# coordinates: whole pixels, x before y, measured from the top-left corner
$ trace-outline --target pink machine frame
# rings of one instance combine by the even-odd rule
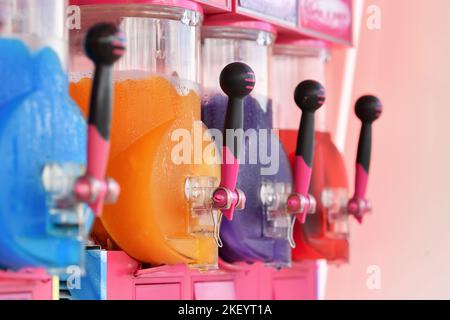
[[[317,274],[317,264],[313,261],[295,264],[289,269],[276,270],[259,263],[252,265],[241,265],[233,270],[222,269],[205,272],[189,269],[186,265],[165,266],[142,269],[139,263],[121,251],[107,251],[107,300],[314,300],[318,298]]]
[[[0,272],[0,300],[54,300],[53,284],[53,280],[52,276],[48,275],[44,269],[25,269],[17,272],[5,271]]]

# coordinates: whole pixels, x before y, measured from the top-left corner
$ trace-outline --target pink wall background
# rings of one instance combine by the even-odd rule
[[[364,14],[356,73],[353,102],[360,94],[375,93],[381,97],[385,105],[383,117],[375,124],[372,163],[368,194],[374,206],[373,215],[368,217],[362,227],[352,222],[351,247],[351,264],[339,267],[330,266],[326,299],[383,299],[450,298],[450,94],[450,0],[366,0],[365,7],[372,4],[380,6],[382,13],[381,30],[369,30],[366,26],[367,15]],[[359,132],[359,123],[351,112],[345,154],[349,175],[353,180],[357,138]],[[367,268],[372,265],[380,266],[381,273],[381,290],[368,290],[366,283],[368,277]],[[328,84],[338,81],[333,75],[339,68],[342,52],[336,52],[328,71],[329,77]],[[330,87],[329,108],[337,103],[335,85]]]

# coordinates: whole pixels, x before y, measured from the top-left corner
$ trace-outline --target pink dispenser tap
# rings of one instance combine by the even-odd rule
[[[78,200],[88,203],[96,216],[101,216],[103,202],[114,203],[119,195],[120,188],[116,181],[111,178],[105,178],[108,160],[110,145],[110,136],[112,112],[113,91],[112,84],[112,67],[115,62],[121,58],[125,51],[123,35],[115,25],[111,24],[102,23],[94,26],[88,31],[85,40],[85,49],[87,56],[95,63],[95,73],[94,77],[89,110],[88,131],[88,154],[86,174],[77,180],[74,187],[74,192]]]
[[[254,88],[256,80],[253,70],[246,64],[239,62],[234,62],[226,66],[221,73],[220,78],[220,85],[225,94],[228,96],[228,103],[225,121],[225,129],[222,153],[221,181],[220,186],[213,192],[213,198],[214,208],[220,209],[223,215],[229,220],[233,220],[233,214],[235,209],[240,210],[245,207],[245,196],[243,192],[236,187],[239,169],[239,156],[243,143],[243,132],[244,106],[243,102],[244,98],[250,94]]]
[[[316,201],[313,196],[308,193],[311,177],[314,148],[315,120],[315,111],[322,107],[325,101],[325,89],[319,82],[312,80],[307,80],[300,83],[295,90],[294,95],[294,99],[296,103],[302,111],[300,126],[297,141],[297,145],[294,172],[294,192],[288,197],[287,204],[288,213],[295,214],[300,223],[305,223],[307,213],[315,213]]]
[[[380,117],[382,112],[382,102],[375,96],[368,95],[360,98],[356,103],[355,108],[355,112],[358,118],[362,121],[362,125],[359,139],[356,163],[355,188],[355,193],[348,203],[347,211],[356,218],[359,223],[362,223],[364,215],[371,211],[371,202],[365,198],[368,181],[370,164],[372,137],[372,123]]]

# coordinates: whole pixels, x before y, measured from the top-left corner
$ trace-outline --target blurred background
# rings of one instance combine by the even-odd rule
[[[350,265],[330,266],[326,292],[326,299],[450,299],[450,233],[448,229],[450,222],[450,148],[448,140],[450,136],[450,22],[448,16],[450,0],[371,0],[365,2],[364,11],[371,5],[379,6],[382,14],[381,30],[371,30],[366,26],[367,12],[363,14],[359,47],[357,58],[353,102],[363,93],[376,93],[384,102],[383,116],[374,126],[373,156],[368,193],[374,205],[373,214],[366,219],[363,228],[352,221]],[[351,112],[349,121],[344,154],[350,179],[352,179],[360,124]],[[329,79],[330,91],[336,90],[341,80],[333,77],[340,68],[339,60],[343,61],[345,53],[337,51],[328,71]],[[380,289],[369,290],[367,283],[371,266],[379,269],[381,277]],[[328,104],[329,110],[339,102],[330,100]]]

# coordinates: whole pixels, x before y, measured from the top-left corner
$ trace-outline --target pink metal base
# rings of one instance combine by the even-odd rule
[[[47,274],[43,269],[29,269],[21,271],[15,272],[4,271],[0,271],[0,300],[53,300],[53,284],[52,277]]]
[[[186,265],[166,266],[141,269],[139,263],[134,260],[121,251],[107,251],[107,300],[114,300],[247,300],[312,300],[317,299],[317,265],[314,261],[294,264],[292,268],[278,271],[260,263],[231,270],[212,270],[203,272],[189,269]]]

